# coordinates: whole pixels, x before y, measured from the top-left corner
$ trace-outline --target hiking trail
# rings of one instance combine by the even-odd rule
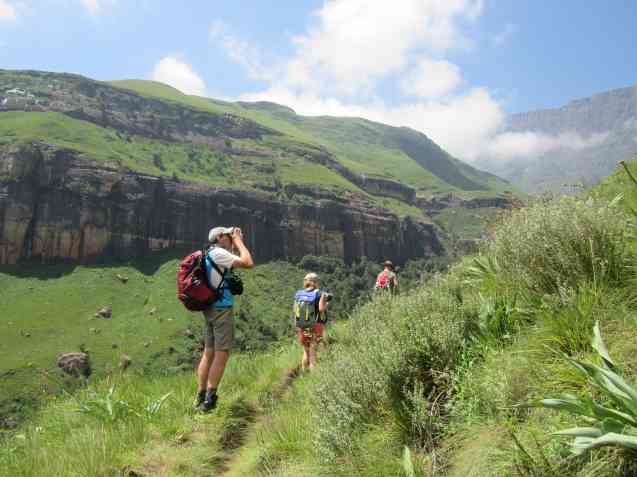
[[[220,437],[219,441],[225,453],[215,460],[215,464],[218,469],[214,476],[219,477],[231,477],[235,468],[239,464],[242,453],[248,443],[256,439],[256,436],[259,425],[265,422],[269,413],[276,405],[290,390],[294,381],[301,373],[300,364],[285,373],[282,380],[273,390],[270,396],[271,405],[257,408],[252,407],[252,413],[246,414],[242,425],[234,429],[232,424],[225,426],[224,431]],[[232,430],[237,433],[232,435]]]

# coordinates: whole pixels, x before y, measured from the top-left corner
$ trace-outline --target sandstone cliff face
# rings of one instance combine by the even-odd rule
[[[198,248],[205,241],[209,227],[220,224],[241,226],[245,232],[249,246],[259,260],[300,257],[309,254],[326,254],[341,257],[348,262],[363,256],[376,260],[388,258],[402,263],[409,258],[444,253],[432,224],[408,219],[402,220],[384,210],[371,207],[355,196],[315,198],[303,204],[277,200],[265,193],[230,190],[197,183],[178,181],[122,170],[118,165],[94,161],[75,152],[38,143],[0,151],[0,264],[9,264],[26,259],[56,260],[65,259],[88,261],[101,257],[138,257],[166,247]]]

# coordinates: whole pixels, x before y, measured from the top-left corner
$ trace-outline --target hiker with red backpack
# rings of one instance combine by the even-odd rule
[[[384,269],[378,274],[375,284],[374,289],[377,291],[387,291],[394,294],[398,292],[398,283],[397,276],[394,270],[394,266],[391,261],[387,260],[383,264]]]
[[[321,290],[319,276],[315,273],[309,273],[304,277],[303,284],[303,288],[297,291],[294,298],[293,311],[293,320],[297,329],[299,340],[304,349],[301,365],[303,371],[310,370],[315,366],[317,358],[317,352],[316,348],[323,338],[324,330],[327,319],[327,308],[332,295]]]
[[[197,372],[198,384],[195,405],[201,411],[208,412],[217,406],[217,389],[225,370],[234,339],[234,321],[233,314],[234,296],[243,293],[242,281],[232,273],[232,269],[239,268],[251,269],[254,265],[251,254],[244,243],[241,229],[234,227],[215,227],[208,232],[210,245],[203,250],[195,252],[182,261],[178,279],[179,298],[190,311],[203,311],[205,321],[204,326],[204,348]],[[234,249],[238,250],[239,256],[230,252]]]

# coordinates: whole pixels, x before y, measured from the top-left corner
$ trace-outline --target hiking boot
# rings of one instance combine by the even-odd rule
[[[218,397],[215,389],[206,391],[204,400],[198,408],[203,412],[208,412],[216,408],[217,401]]]
[[[195,408],[199,408],[203,403],[205,399],[206,393],[205,389],[204,391],[202,391],[198,392],[194,402],[194,406]]]

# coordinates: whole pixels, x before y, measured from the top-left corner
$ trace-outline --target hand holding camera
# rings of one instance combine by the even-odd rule
[[[233,241],[238,240],[243,240],[243,235],[242,230],[238,227],[233,227],[232,230],[231,236],[233,240]]]

